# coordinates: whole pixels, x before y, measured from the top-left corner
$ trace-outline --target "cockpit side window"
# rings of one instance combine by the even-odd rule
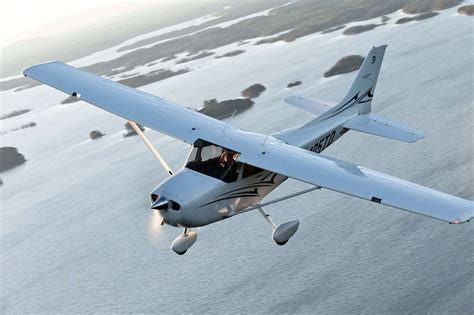
[[[263,171],[263,169],[258,168],[251,165],[245,164],[243,171],[242,179],[243,178],[244,178],[254,175]]]
[[[216,178],[228,183],[237,181],[238,173],[239,169],[237,159],[240,153],[231,150],[199,139],[195,142],[185,167],[208,176]]]

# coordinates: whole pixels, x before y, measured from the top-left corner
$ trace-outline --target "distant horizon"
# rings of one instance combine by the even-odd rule
[[[19,0],[6,5],[1,15],[0,24],[2,31],[0,34],[0,47],[3,49],[19,43],[38,38],[45,38],[66,33],[96,24],[99,25],[103,23],[104,19],[116,19],[118,14],[120,16],[157,4],[169,4],[190,1],[188,0],[181,0],[177,1],[163,0],[146,1],[140,0],[86,0],[80,2],[77,10],[71,12],[71,7],[70,3],[56,0],[48,0],[40,2],[27,0]],[[51,10],[52,6],[56,9]],[[110,10],[112,6],[114,10]]]

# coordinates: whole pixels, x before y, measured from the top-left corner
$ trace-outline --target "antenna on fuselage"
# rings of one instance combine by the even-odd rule
[[[237,112],[237,107],[233,112],[230,118],[227,120],[225,125],[222,131],[224,135],[228,136],[227,135],[225,132],[230,122],[233,118],[236,112]]]
[[[272,133],[275,128],[275,123],[274,121],[270,129],[269,130],[269,131],[264,139],[264,141],[262,142],[262,146],[265,150],[265,145],[268,139]],[[263,154],[265,152],[264,150]]]

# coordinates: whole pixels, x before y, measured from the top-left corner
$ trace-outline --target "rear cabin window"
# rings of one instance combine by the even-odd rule
[[[189,156],[185,166],[187,168],[208,176],[221,180],[228,183],[236,181],[238,177],[239,165],[237,159],[240,153],[231,150],[208,142],[203,140],[197,140],[194,144],[194,146]]]
[[[254,175],[263,171],[263,169],[258,168],[251,165],[247,165],[247,163],[244,167],[243,171],[242,178],[245,178]]]

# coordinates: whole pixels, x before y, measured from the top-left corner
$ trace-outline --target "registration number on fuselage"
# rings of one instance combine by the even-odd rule
[[[333,130],[333,131],[322,137],[321,137],[319,141],[312,145],[309,149],[309,150],[313,152],[319,153],[321,152],[331,144],[334,142],[336,135],[336,130]]]

